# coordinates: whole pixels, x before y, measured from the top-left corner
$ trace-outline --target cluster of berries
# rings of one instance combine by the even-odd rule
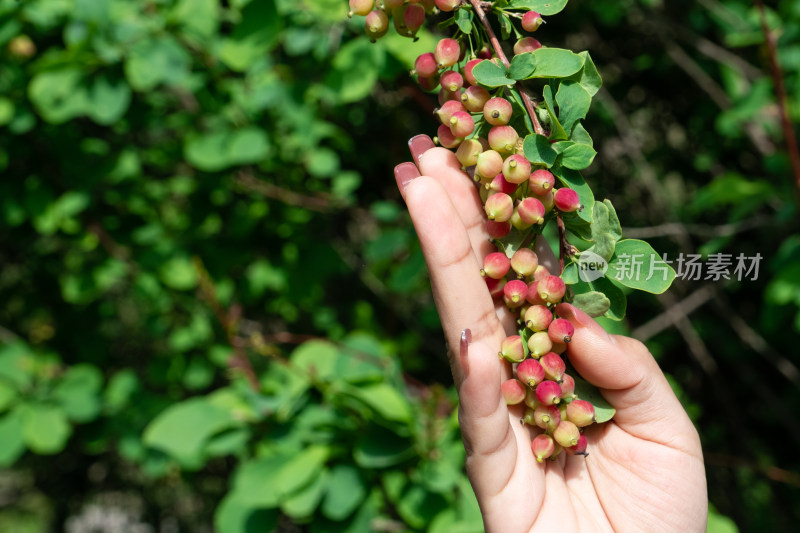
[[[443,1],[437,0],[389,0],[349,0],[350,9],[348,13],[349,18],[355,15],[365,16],[365,34],[374,42],[385,35],[389,29],[389,15],[390,13],[397,33],[402,36],[415,38],[417,33],[424,23],[426,15],[434,13],[438,4],[461,4],[460,0]]]
[[[516,376],[502,384],[502,393],[508,405],[526,404],[523,423],[537,426],[545,431],[532,440],[533,454],[539,462],[556,456],[563,449],[572,454],[586,455],[586,439],[580,430],[596,421],[593,405],[575,395],[575,379],[566,372],[566,365],[561,356],[572,338],[574,328],[570,322],[554,315],[553,307],[564,298],[566,288],[562,278],[549,273],[546,267],[539,265],[537,254],[528,248],[520,248],[508,259],[505,253],[495,252],[486,256],[482,272],[494,296],[502,298],[509,309],[520,314],[521,334],[508,336],[501,344],[499,356],[516,365]],[[506,282],[502,282],[507,277],[513,278]]]
[[[523,246],[510,253],[511,249],[501,244],[513,229],[529,237],[521,241],[532,247],[547,222],[560,215],[582,209],[577,192],[567,187],[555,189],[555,176],[545,168],[538,168],[525,157],[522,138],[511,124],[518,122],[525,109],[507,99],[506,89],[500,88],[493,94],[475,78],[474,69],[484,61],[499,61],[487,47],[467,58],[466,51],[456,39],[442,38],[433,51],[416,57],[413,73],[424,90],[438,90],[439,108],[435,111],[440,121],[435,141],[443,147],[455,150],[457,159],[477,184],[487,217],[486,228],[488,236],[504,250],[491,253],[485,258],[481,272],[493,297],[503,299],[507,307],[519,316],[519,335],[508,336],[500,347],[500,356],[515,365],[516,377],[501,385],[507,405],[526,404],[523,423],[537,426],[544,431],[532,441],[533,454],[539,462],[557,456],[562,449],[572,454],[586,455],[586,440],[580,429],[595,422],[594,406],[576,395],[574,378],[566,373],[566,365],[561,357],[572,337],[573,327],[569,322],[555,315],[555,305],[564,299],[566,288],[561,277],[550,273],[530,247]],[[351,14],[366,15],[365,32],[373,40],[383,36],[389,29],[387,11],[391,13],[396,28],[401,35],[414,37],[424,22],[426,13],[449,12],[466,7],[463,0],[416,1],[412,0],[350,0]],[[519,16],[524,31],[535,32],[543,22],[539,12],[529,11]],[[542,47],[533,37],[521,37],[514,46],[514,54],[530,53]]]

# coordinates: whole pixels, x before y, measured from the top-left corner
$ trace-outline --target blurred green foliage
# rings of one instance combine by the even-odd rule
[[[370,46],[343,0],[0,0],[0,414],[0,531],[89,531],[98,508],[108,524],[149,524],[163,530],[241,532],[260,531],[481,530],[480,515],[463,471],[463,456],[445,350],[418,245],[391,179],[391,166],[406,159],[405,138],[435,129],[432,100],[408,81],[407,70],[418,53],[431,51],[435,37],[425,33],[417,44],[395,36]],[[685,321],[643,333],[644,323],[701,289],[700,282],[678,281],[668,297],[631,296],[627,323],[607,327],[645,337],[701,431],[706,451],[711,501],[726,518],[714,513],[708,531],[791,531],[798,518],[798,462],[791,450],[800,443],[797,344],[800,327],[800,262],[796,202],[756,8],[744,0],[675,1],[574,2],[539,32],[546,43],[591,52],[606,83],[587,119],[599,156],[585,174],[598,198],[611,197],[625,226],[664,253],[761,253],[765,258],[758,281],[714,284],[714,297]],[[800,5],[784,0],[767,11],[777,37],[794,120],[800,119]]]

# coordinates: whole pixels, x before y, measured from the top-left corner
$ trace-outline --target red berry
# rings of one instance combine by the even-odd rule
[[[531,173],[529,180],[529,186],[532,193],[539,195],[543,195],[552,190],[555,183],[555,179],[552,173],[544,169],[538,169]]]
[[[449,38],[445,38],[438,42],[434,53],[439,68],[444,68],[452,66],[458,62],[461,52],[459,43],[453,39]]]
[[[553,438],[546,434],[540,434],[533,439],[531,443],[532,452],[538,462],[541,463],[546,459],[550,458],[553,454],[555,449],[555,444]]]
[[[379,38],[383,36],[387,33],[389,26],[389,22],[388,17],[384,11],[380,10],[374,10],[366,15],[365,24],[365,32],[372,42],[374,42]]]
[[[519,137],[516,131],[513,127],[505,125],[507,126],[495,126],[489,131],[488,140],[491,148],[499,152],[510,153],[514,151]]]
[[[537,12],[533,11],[528,11],[523,15],[521,24],[523,29],[529,32],[533,32],[537,30],[543,22],[541,15]]]
[[[450,120],[455,113],[460,112],[466,112],[465,108],[459,100],[451,100],[444,102],[444,104],[434,112],[443,123],[449,126]]]
[[[525,397],[525,387],[518,379],[510,379],[501,384],[501,390],[507,405],[516,405],[522,403]]]
[[[527,310],[524,316],[525,326],[535,332],[539,332],[546,331],[552,321],[553,317],[552,313],[545,305],[532,305]]]
[[[510,261],[511,267],[517,273],[519,277],[530,276],[538,266],[538,257],[534,251],[528,248],[519,248],[513,255]],[[527,285],[526,287],[526,296],[527,294]]]
[[[443,124],[439,126],[437,131],[437,135],[436,139],[440,145],[446,148],[455,148],[464,140],[461,138],[459,138],[453,135],[450,128],[447,125]]]
[[[492,298],[498,298],[503,296],[503,289],[506,281],[503,279],[496,279],[487,276],[483,278],[485,279],[486,284]]]
[[[548,303],[559,303],[564,296],[566,288],[562,279],[558,276],[550,275],[539,281],[537,287],[540,297]]]
[[[528,197],[523,199],[517,207],[517,210],[520,218],[523,223],[529,226],[533,224],[542,224],[544,221],[545,210],[543,204],[537,199],[532,197]]]
[[[576,191],[570,188],[559,188],[554,193],[554,202],[556,207],[563,212],[573,212],[582,209],[578,195]]]
[[[471,112],[482,112],[486,103],[490,98],[489,92],[484,88],[478,85],[474,85],[467,88],[461,96],[461,100],[465,108]]]
[[[547,380],[540,383],[536,388],[536,394],[537,398],[542,405],[552,405],[560,403],[561,390],[559,384],[554,381]]]
[[[354,15],[366,16],[371,12],[374,7],[374,0],[349,0],[349,4],[350,10],[348,13],[348,17],[352,17]]]
[[[418,56],[415,61],[414,71],[420,76],[430,78],[435,76],[438,72],[438,68],[435,57],[433,53],[425,53]]]
[[[478,156],[478,160],[476,166],[476,174],[485,179],[492,179],[502,172],[503,160],[501,154],[494,150],[490,149],[485,151]]]
[[[435,0],[436,7],[438,7],[441,11],[446,12],[450,12],[454,10],[462,2],[459,0]]]
[[[489,124],[496,126],[501,126],[507,124],[511,118],[513,111],[511,103],[503,97],[494,97],[487,101],[483,109],[484,117]]]
[[[552,405],[539,405],[534,410],[534,423],[539,427],[549,432],[553,432],[561,421],[561,412],[558,406]]]
[[[575,399],[568,404],[566,410],[567,419],[572,422],[578,427],[584,427],[590,425],[596,421],[594,408],[592,404],[584,400]]]
[[[464,138],[471,134],[475,128],[475,124],[474,120],[470,114],[465,112],[460,111],[453,114],[449,120],[450,128],[454,136]]]
[[[548,334],[554,343],[566,343],[570,342],[574,333],[574,328],[570,322],[562,318],[558,318],[553,320],[548,328]]]
[[[547,304],[539,295],[537,287],[538,285],[538,281],[536,281],[534,276],[534,281],[531,282],[528,287],[528,291],[526,299],[527,303],[534,305],[545,305]],[[537,269],[542,267],[541,264]]]
[[[562,420],[553,433],[553,437],[556,442],[565,448],[577,445],[580,438],[580,433],[578,427],[573,423],[567,420]]]
[[[443,73],[441,77],[441,86],[449,91],[454,92],[460,90],[463,86],[464,81],[462,75],[456,71],[451,70]],[[463,101],[463,94],[462,99]]]
[[[507,336],[501,344],[499,356],[511,362],[520,362],[524,360],[525,356],[523,342],[521,336],[517,335]]]
[[[508,181],[513,183],[520,184],[529,179],[529,176],[531,167],[530,163],[523,155],[513,154],[508,157],[504,162],[503,167],[503,173]]]
[[[563,360],[559,355],[552,352],[550,352],[543,355],[539,360],[547,378],[557,382],[560,381],[565,371],[565,364]],[[563,395],[563,390],[561,392]]]
[[[498,174],[495,178],[485,184],[486,188],[495,192],[502,192],[511,195],[515,192],[518,186],[516,184],[510,183],[506,180],[503,174]]]
[[[546,331],[540,331],[532,334],[528,339],[527,344],[531,357],[538,359],[545,354],[552,350],[552,342]]]
[[[481,275],[495,279],[500,279],[504,277],[509,270],[511,265],[510,261],[504,252],[495,252],[487,255],[484,259],[483,269],[481,271]]]
[[[483,147],[479,141],[475,139],[469,139],[461,143],[456,152],[456,157],[463,167],[468,167],[476,164],[478,155],[483,152]]]
[[[489,219],[499,222],[504,222],[509,220],[514,211],[513,199],[508,194],[502,193],[493,193],[487,200],[484,206],[484,209]]]
[[[478,84],[478,83],[472,72],[475,66],[484,59],[477,58],[471,60],[467,62],[464,68],[464,78],[469,84],[474,86]]]
[[[514,308],[522,306],[524,304],[527,293],[527,285],[524,281],[518,280],[512,280],[507,282],[504,288],[504,300],[509,308]]]
[[[587,456],[586,450],[587,446],[587,440],[585,435],[581,434],[576,445],[564,448],[569,454],[574,455],[580,455]]]
[[[517,54],[532,52],[542,47],[541,43],[537,40],[531,37],[523,37],[516,42],[513,48],[514,53]]]
[[[517,378],[531,388],[535,387],[545,379],[545,372],[540,363],[535,359],[526,359],[517,365]]]
[[[487,220],[486,225],[486,230],[490,238],[495,239],[501,239],[507,236],[510,232],[511,228],[511,224],[508,222],[499,222],[491,220]]]
[[[575,383],[574,378],[570,375],[565,372],[562,376],[560,384],[562,391],[561,398],[565,400],[570,401],[575,398]]]

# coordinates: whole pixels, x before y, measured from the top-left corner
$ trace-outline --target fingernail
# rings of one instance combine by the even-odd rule
[[[462,369],[463,375],[462,379],[466,379],[469,373],[469,362],[468,353],[469,345],[472,339],[471,330],[469,329],[464,329],[461,334],[460,349],[460,361]]]
[[[430,149],[435,147],[435,145],[429,136],[421,134],[410,139],[408,145],[415,163],[418,167],[420,164],[420,156]]]
[[[410,162],[402,163],[396,166],[394,170],[397,185],[402,195],[404,195],[407,184],[414,179],[420,176],[420,174],[415,164]]]
[[[562,303],[556,306],[556,311],[559,317],[566,319],[573,323],[573,325],[577,325],[581,327],[588,327],[592,321],[588,315],[579,309],[568,303]]]

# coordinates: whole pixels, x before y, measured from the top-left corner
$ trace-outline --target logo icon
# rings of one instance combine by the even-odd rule
[[[579,256],[577,265],[579,277],[582,281],[591,282],[596,280],[604,276],[608,268],[608,263],[602,256],[590,251],[583,251]]]

